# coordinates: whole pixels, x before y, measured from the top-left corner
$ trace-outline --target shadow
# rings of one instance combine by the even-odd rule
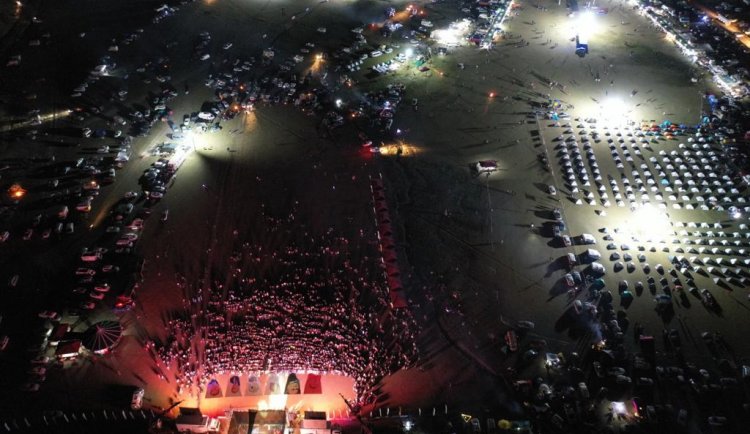
[[[567,293],[568,288],[565,282],[564,278],[561,278],[550,288],[549,293],[550,297],[546,300],[549,301],[563,294]]]
[[[537,210],[533,211],[534,216],[535,216],[541,219],[551,220],[554,221],[555,219],[554,215],[553,210],[549,209],[546,209],[542,210]]]
[[[634,299],[632,295],[631,296],[629,292],[622,294],[620,300],[620,306],[624,308],[625,309],[629,309],[629,308],[632,304]]]
[[[554,330],[559,333],[571,327],[574,323],[572,315],[572,309],[567,309],[558,319],[555,323]]]
[[[662,320],[666,324],[671,322],[675,315],[674,308],[670,302],[665,304],[657,304],[655,310],[657,314]]]
[[[557,271],[567,271],[567,257],[563,256],[556,259],[548,264],[546,274],[545,272],[545,277],[548,277]]]
[[[691,308],[691,303],[685,291],[681,291],[679,295],[680,304],[684,307],[687,308]]]
[[[629,328],[629,326],[630,322],[626,312],[622,311],[618,311],[617,314],[617,320],[622,332],[626,333]]]

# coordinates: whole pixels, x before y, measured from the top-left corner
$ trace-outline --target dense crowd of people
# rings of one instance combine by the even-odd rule
[[[170,335],[166,343],[157,350],[164,365],[177,369],[177,389],[198,387],[200,391],[214,376],[228,373],[293,372],[339,373],[354,378],[357,395],[361,396],[383,376],[413,364],[417,360],[416,325],[408,309],[390,309],[389,291],[378,259],[360,253],[366,248],[376,254],[374,244],[366,242],[361,232],[356,242],[335,234],[331,228],[320,236],[311,235],[305,227],[295,222],[293,214],[285,219],[266,218],[267,229],[264,238],[277,233],[276,241],[252,243],[249,239],[237,246],[229,260],[228,268],[232,276],[230,284],[215,283],[209,287],[193,290],[186,304],[189,314],[169,320]]]

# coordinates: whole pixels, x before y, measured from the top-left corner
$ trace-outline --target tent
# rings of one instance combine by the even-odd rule
[[[101,321],[91,326],[83,333],[82,340],[83,346],[94,353],[101,354],[105,353],[112,349],[117,343],[122,335],[122,328],[118,321]]]

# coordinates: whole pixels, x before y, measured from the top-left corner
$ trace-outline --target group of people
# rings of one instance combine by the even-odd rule
[[[320,235],[313,235],[292,216],[280,219],[266,218],[265,242],[239,241],[227,264],[227,272],[233,277],[225,283],[216,281],[204,288],[185,288],[187,293],[186,313],[169,320],[170,336],[156,351],[162,362],[176,371],[178,390],[202,390],[207,383],[218,375],[267,372],[303,372],[338,373],[354,378],[357,396],[361,397],[384,376],[415,363],[418,356],[416,342],[417,327],[408,309],[392,309],[389,304],[389,290],[373,243],[369,243],[362,231],[352,240],[338,235],[331,229]]]

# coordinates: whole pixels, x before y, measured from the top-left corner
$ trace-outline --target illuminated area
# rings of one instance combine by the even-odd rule
[[[451,432],[442,420],[494,429],[526,432],[504,417],[543,418],[543,426],[557,412],[572,432],[591,423],[604,406],[614,415],[636,414],[624,376],[641,388],[643,371],[626,352],[647,353],[639,335],[678,327],[689,318],[694,334],[711,329],[700,298],[679,275],[693,308],[678,308],[677,276],[650,274],[650,265],[701,259],[691,271],[697,288],[713,288],[712,279],[733,277],[705,257],[739,262],[745,229],[750,208],[745,206],[747,185],[732,193],[737,176],[723,180],[721,137],[713,132],[715,115],[696,127],[707,107],[705,77],[689,85],[693,68],[672,55],[675,49],[629,7],[568,13],[565,3],[449,2],[401,11],[376,2],[203,2],[188,4],[162,28],[144,23],[140,42],[116,25],[118,49],[82,68],[91,89],[61,101],[44,94],[78,59],[46,68],[35,53],[13,74],[42,79],[17,95],[40,94],[19,107],[18,122],[43,122],[75,112],[66,119],[18,132],[17,154],[27,161],[1,170],[8,200],[24,214],[0,233],[2,251],[17,248],[25,255],[0,275],[7,294],[25,294],[22,312],[37,322],[70,324],[73,338],[90,317],[116,317],[123,326],[123,340],[107,354],[39,352],[50,358],[46,382],[27,374],[10,385],[16,397],[24,381],[38,381],[39,394],[23,393],[48,408],[116,409],[130,419],[129,400],[98,400],[118,385],[144,389],[142,421],[174,404],[217,418],[232,409],[326,412],[329,431],[335,431],[333,419],[362,417],[367,425],[398,416],[403,432]],[[679,310],[679,322],[654,316],[654,298],[638,292],[650,276],[671,281],[653,295],[675,294],[668,304]],[[25,332],[10,334],[12,354],[24,353],[15,370],[28,371],[36,354],[26,351]],[[86,39],[74,31],[49,33],[101,46],[108,29],[98,28]],[[661,342],[651,367],[681,360]],[[576,369],[601,359],[600,381]],[[65,249],[45,266],[67,268],[34,273],[37,264],[58,254]],[[433,418],[434,431],[415,415]],[[62,286],[40,279],[61,276]],[[321,390],[306,392],[319,377]],[[42,199],[44,208],[27,204]]]
[[[580,111],[585,118],[595,118],[600,127],[615,128],[624,127],[631,122],[642,118],[642,114],[639,109],[629,102],[618,96],[609,96],[600,101],[595,101],[591,99],[585,100],[581,103]]]
[[[322,394],[305,394],[293,395],[281,393],[272,395],[264,393],[268,374],[258,374],[261,388],[261,394],[255,395],[251,394],[247,387],[247,376],[240,375],[241,389],[239,394],[229,393],[230,374],[216,376],[221,390],[221,396],[213,398],[183,394],[179,397],[184,400],[181,406],[190,407],[200,407],[204,414],[212,416],[221,416],[227,408],[242,409],[273,410],[293,409],[297,411],[323,411],[327,413],[328,418],[345,417],[348,411],[341,394],[349,400],[355,400],[353,379],[344,376],[333,374],[321,374]],[[154,392],[169,394],[170,384],[163,383],[154,385]],[[296,374],[304,385],[307,381],[308,374]]]
[[[627,119],[626,118],[628,111],[624,102],[621,98],[615,97],[609,97],[602,102],[600,109],[599,118],[611,125],[612,124],[624,123]]]
[[[448,28],[442,29],[438,29],[432,32],[431,37],[437,41],[440,44],[448,46],[456,46],[464,43],[468,34],[471,24],[469,20],[466,19],[452,23]]]
[[[325,57],[322,53],[318,53],[313,57],[313,61],[309,69],[309,72],[315,73],[319,73],[323,67],[325,63]]]
[[[645,204],[635,209],[630,215],[625,224],[620,227],[620,232],[628,236],[634,240],[640,240],[654,242],[660,242],[669,239],[674,233],[669,217],[665,212],[650,204]]]
[[[26,194],[28,192],[19,184],[12,184],[8,190],[8,196],[13,200],[19,200],[23,198]]]
[[[575,15],[572,24],[572,35],[578,35],[586,39],[590,39],[600,31],[599,23],[596,16],[592,10],[585,10]]]
[[[414,145],[409,143],[400,142],[395,144],[384,144],[379,147],[371,147],[371,152],[380,154],[386,156],[412,156],[416,155],[421,152],[420,148]]]

